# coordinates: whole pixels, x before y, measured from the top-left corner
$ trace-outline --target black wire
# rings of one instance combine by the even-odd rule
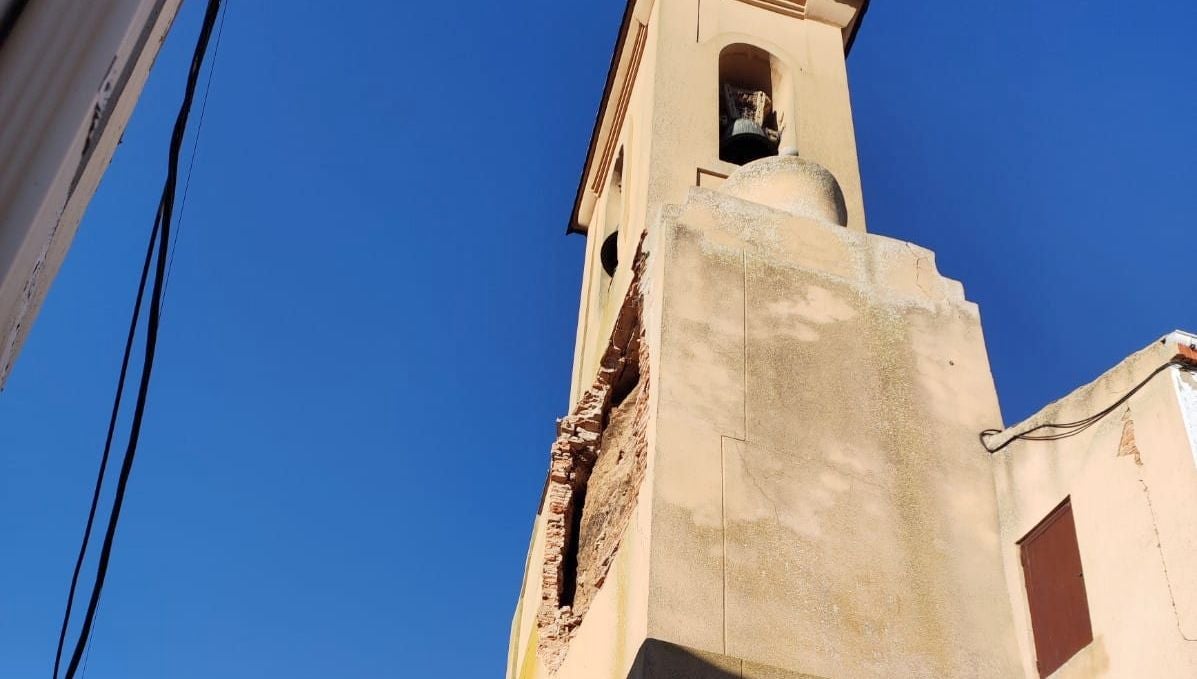
[[[103,610],[103,601],[102,599],[97,609],[96,620],[93,624],[93,631],[88,640],[87,648],[84,654],[80,671],[80,679],[85,679],[90,657],[90,652],[95,642],[97,636],[95,631],[98,626],[99,612]]]
[[[145,291],[162,217],[162,205],[161,200],[149,241],[133,309],[109,423],[92,499],[85,528],[71,580],[56,652],[53,676],[57,679],[77,586],[89,544],[108,464],[131,357]]]
[[[991,454],[999,452],[1017,440],[1040,441],[1054,441],[1076,436],[1099,422],[1124,404],[1158,375],[1172,366],[1177,366],[1189,370],[1194,367],[1187,361],[1177,357],[1158,367],[1139,383],[1110,406],[1088,417],[1071,422],[1061,423],[1047,423],[1038,425],[1011,437],[1000,445],[991,448],[987,442],[990,437],[1001,434],[1003,430],[995,429],[987,429],[979,433],[980,444]],[[1038,435],[1033,433],[1048,429],[1059,430],[1054,433]]]
[[[142,371],[126,449],[119,475],[102,547],[98,561],[95,579],[82,626],[65,675],[66,679],[73,679],[78,668],[89,638],[108,569],[116,530],[135,456],[146,405],[156,349],[160,318],[165,268],[168,260],[170,241],[170,231],[178,173],[179,156],[202,64],[222,0],[209,0],[191,63],[183,100],[175,124],[169,149],[167,173],[159,209],[155,274],[147,323]]]
[[[209,96],[218,60],[225,22],[229,11],[227,4],[221,15],[213,47],[212,62],[209,69],[203,94],[194,137],[180,204],[177,225],[167,266],[163,297],[164,313],[177,247],[183,230],[185,211],[193,172],[198,152],[198,147],[204,124]]]

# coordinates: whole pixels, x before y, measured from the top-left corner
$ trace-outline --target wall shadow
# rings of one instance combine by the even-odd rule
[[[701,651],[654,639],[647,639],[642,645],[626,679],[825,679],[817,676],[743,661],[739,658]]]
[[[705,653],[655,639],[648,639],[642,644],[627,679],[743,679],[741,661],[724,656]]]

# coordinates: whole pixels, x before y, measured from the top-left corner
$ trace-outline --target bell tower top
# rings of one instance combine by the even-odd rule
[[[689,186],[717,187],[737,166],[770,155],[796,155],[826,167],[844,189],[849,229],[866,230],[844,58],[852,47],[870,0],[628,0],[568,227],[570,233],[590,233],[617,159],[625,158],[621,174],[634,176],[642,185],[620,186],[626,201],[625,214],[641,225],[661,204],[681,202]]]
[[[586,234],[588,241],[580,307],[571,404],[593,375],[615,320],[613,301],[622,299],[632,278],[629,266],[642,235],[665,206],[683,204],[691,188],[747,191],[755,195],[796,189],[810,205],[801,209],[828,215],[831,222],[861,233],[866,227],[845,59],[868,8],[868,0],[628,0],[567,232]],[[782,173],[770,180],[753,171],[720,188],[742,166],[771,156],[789,156],[791,161],[769,164]]]

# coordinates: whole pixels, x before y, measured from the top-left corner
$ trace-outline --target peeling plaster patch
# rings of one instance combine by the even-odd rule
[[[1118,452],[1118,457],[1128,456],[1132,456],[1137,466],[1143,466],[1140,450],[1136,446],[1134,423],[1129,407],[1125,412],[1122,419],[1124,424]]]
[[[545,555],[542,570],[542,595],[537,617],[538,652],[551,672],[555,672],[564,660],[569,644],[605,579],[630,521],[647,465],[650,378],[647,371],[650,364],[641,319],[645,257],[641,250],[634,259],[632,284],[624,300],[594,384],[582,394],[573,412],[558,423],[558,437],[551,449],[549,477],[543,509],[545,516]]]
[[[766,312],[775,323],[776,331],[793,337],[801,341],[813,342],[819,340],[821,336],[816,327],[851,320],[856,317],[857,313],[854,307],[830,290],[816,285],[809,285],[801,299],[785,300],[767,303]]]
[[[1174,368],[1172,373],[1185,426],[1189,438],[1191,453],[1197,466],[1197,379],[1190,373]]]
[[[791,334],[795,339],[806,342],[816,342],[822,337],[815,329],[810,326],[794,320],[791,330]]]
[[[809,285],[805,291],[803,300],[794,302],[792,311],[807,320],[820,325],[851,320],[855,318],[858,314],[855,308],[849,303],[830,290],[817,286]],[[771,307],[779,304],[775,302]]]

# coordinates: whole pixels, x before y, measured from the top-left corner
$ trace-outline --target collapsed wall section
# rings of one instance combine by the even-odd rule
[[[545,541],[541,600],[537,618],[539,655],[551,671],[558,669],[564,659],[570,641],[603,584],[635,508],[638,492],[645,474],[648,449],[646,434],[649,416],[649,364],[642,320],[643,295],[642,284],[646,256],[639,251],[633,265],[633,280],[623,301],[594,382],[580,397],[572,413],[558,423],[558,436],[552,447],[545,502]]]

